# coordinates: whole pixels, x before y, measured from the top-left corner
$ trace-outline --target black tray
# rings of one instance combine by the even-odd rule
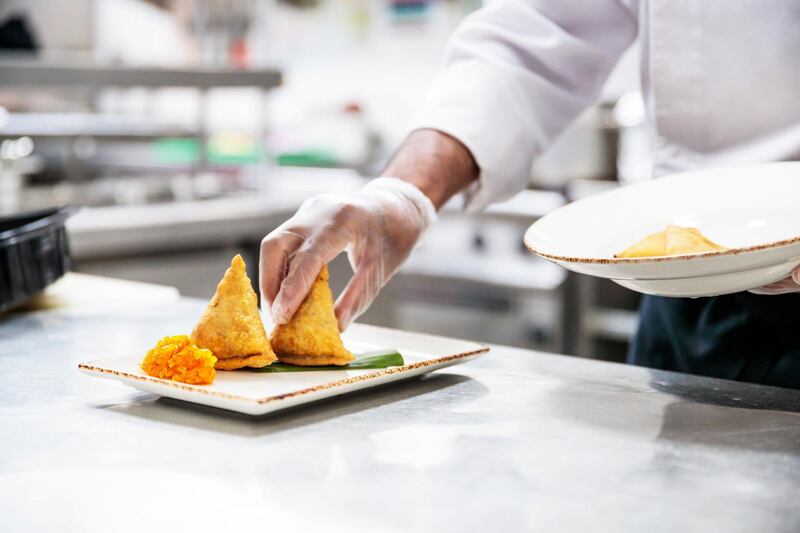
[[[12,217],[0,217],[0,311],[22,304],[58,279],[70,269],[71,265],[65,221],[76,209],[69,207],[62,207],[16,215]]]

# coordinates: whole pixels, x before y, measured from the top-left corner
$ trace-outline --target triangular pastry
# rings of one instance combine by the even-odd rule
[[[696,228],[686,228],[669,225],[665,231],[665,255],[680,255],[725,250],[726,248],[711,241],[707,238]]]
[[[664,255],[666,246],[665,243],[665,231],[662,230],[656,233],[650,234],[640,241],[626,249],[620,253],[614,256],[618,258],[625,258],[648,257]]]
[[[726,250],[727,248],[711,241],[707,238],[696,228],[668,225],[665,230],[648,235],[643,239],[615,256],[619,258],[634,258],[668,256],[690,254]]]
[[[262,322],[257,304],[257,297],[247,276],[243,259],[237,254],[232,260],[217,288],[215,293],[194,329],[190,338],[200,347],[211,350],[217,359],[215,369],[230,370],[245,367],[264,367],[277,359],[271,347]]]
[[[328,267],[324,266],[312,286],[308,294],[294,315],[287,324],[277,325],[271,334],[270,341],[275,352],[281,362],[303,366],[344,365],[356,358],[345,348],[341,339],[335,314],[333,296],[328,283],[329,278]]]

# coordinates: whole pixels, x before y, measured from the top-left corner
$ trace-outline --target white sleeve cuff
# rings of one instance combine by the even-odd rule
[[[410,125],[409,131],[426,128],[440,131],[457,139],[467,147],[475,159],[480,171],[479,180],[464,193],[465,209],[472,212],[480,210],[491,203],[509,198],[527,186],[536,147],[531,141],[530,125],[534,117],[523,117],[513,116],[514,110],[529,108],[528,102],[521,105],[518,99],[531,97],[520,93],[512,85],[502,82],[492,73],[491,69],[477,61],[463,61],[452,63],[437,76],[425,101],[415,114]]]

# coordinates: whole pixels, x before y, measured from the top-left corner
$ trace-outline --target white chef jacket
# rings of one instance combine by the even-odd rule
[[[469,16],[450,39],[443,68],[412,122],[412,128],[434,128],[457,138],[469,148],[481,170],[479,182],[466,194],[467,209],[474,210],[517,193],[527,185],[533,160],[579,113],[597,98],[604,82],[621,54],[639,35],[642,48],[641,76],[648,121],[656,148],[653,175],[725,164],[800,159],[800,0],[499,0]]]

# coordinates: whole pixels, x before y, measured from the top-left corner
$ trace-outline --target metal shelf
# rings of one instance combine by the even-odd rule
[[[18,59],[0,58],[0,86],[69,86],[89,88],[124,87],[191,87],[205,89],[220,87],[256,87],[267,89],[280,85],[282,78],[281,72],[273,68],[254,70],[212,69],[185,69],[142,67],[109,66],[80,63],[68,64]]]
[[[28,136],[54,138],[85,136],[108,138],[124,140],[148,139],[162,137],[194,137],[198,133],[197,128],[189,128],[175,124],[161,123],[151,117],[135,117],[120,115],[104,115],[88,113],[10,113],[6,124],[0,127],[0,137]]]
[[[181,131],[169,132],[169,136],[191,137],[195,136],[206,146],[208,138],[208,129],[203,108],[208,102],[207,91],[212,88],[235,87],[253,87],[265,92],[281,84],[282,73],[273,67],[255,70],[168,68],[104,65],[75,61],[34,60],[27,56],[7,54],[0,57],[0,87],[48,87],[77,88],[95,91],[107,88],[140,87],[144,88],[181,87],[193,88],[201,91],[201,108],[196,131]],[[159,124],[154,127],[138,125],[80,123],[60,124],[61,129],[48,127],[53,134],[48,136],[46,130],[28,131],[23,128],[10,127],[8,131],[0,131],[0,136],[8,136],[12,133],[67,138],[86,134],[121,139],[144,139],[161,136],[163,131]],[[209,164],[202,149],[200,158],[194,170],[201,171],[208,168]],[[263,98],[261,113],[266,112]],[[263,138],[265,126],[260,133]]]

